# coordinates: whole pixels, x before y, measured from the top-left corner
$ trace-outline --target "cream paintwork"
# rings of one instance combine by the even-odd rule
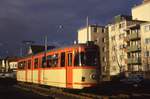
[[[27,70],[27,82],[32,82],[32,70]]]
[[[43,70],[45,71],[41,70],[41,84],[53,86],[60,87],[64,87],[65,89],[66,85],[66,70],[64,69],[53,69],[49,70]],[[44,74],[44,77],[43,76]],[[44,82],[43,80],[44,79]]]
[[[33,83],[38,83],[38,70],[33,70]]]
[[[48,69],[46,70],[40,70],[40,82],[38,82],[38,70],[34,70],[33,73],[33,83],[37,83],[45,85],[53,86],[57,87],[66,88],[66,70],[64,69]],[[94,69],[73,69],[73,88],[76,89],[81,89],[85,87],[91,87],[87,85],[82,85],[76,84],[74,83],[84,83],[97,84],[97,81],[96,80],[92,80],[92,79],[93,78],[89,77],[97,71]],[[26,82],[25,79],[25,71],[18,71],[17,74],[17,80],[20,81]],[[27,76],[27,82],[32,82],[32,77],[31,79],[32,73],[31,69],[26,72],[28,73]],[[82,77],[85,77],[85,81],[83,82],[82,81]],[[44,77],[43,76],[44,74]],[[43,80],[44,79],[44,82]]]
[[[83,83],[97,84],[97,81],[92,79],[91,76],[91,75],[96,73],[96,69],[73,69],[73,81],[74,85],[73,83],[73,88],[80,89],[84,88],[85,87],[91,87],[87,85],[80,85],[74,83]],[[82,81],[82,77],[85,77],[85,81],[83,82]]]
[[[25,70],[20,70],[22,71],[17,71],[17,81],[21,81],[25,82]]]

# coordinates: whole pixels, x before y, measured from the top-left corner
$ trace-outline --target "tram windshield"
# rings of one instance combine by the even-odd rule
[[[89,50],[91,51],[87,51],[78,53],[75,54],[75,66],[98,66],[99,62],[99,56],[98,58],[99,55],[97,51],[95,50]]]

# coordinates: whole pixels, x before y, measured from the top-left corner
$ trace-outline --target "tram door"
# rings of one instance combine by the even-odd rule
[[[66,85],[67,83],[66,87],[68,88],[72,88],[73,76],[73,72],[72,68],[73,70],[72,63],[72,54],[73,53],[69,52],[67,54],[67,59],[66,63],[67,61],[66,68]]]

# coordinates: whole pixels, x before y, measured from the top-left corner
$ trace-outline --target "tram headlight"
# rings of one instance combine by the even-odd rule
[[[94,74],[91,74],[90,77],[91,79],[96,80],[97,80],[98,76],[98,74],[97,76],[94,72]]]

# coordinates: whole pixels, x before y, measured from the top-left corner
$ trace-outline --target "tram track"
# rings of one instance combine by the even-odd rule
[[[46,88],[37,85],[33,85],[24,83],[20,83],[14,86],[15,87],[16,87],[23,90],[32,92],[43,96],[49,97],[53,97],[55,99],[64,99],[68,98],[73,99],[102,99],[101,97],[93,94],[85,93],[80,93],[70,92],[66,91],[68,92],[62,90],[58,88],[59,89],[55,88],[48,88],[44,87]]]

